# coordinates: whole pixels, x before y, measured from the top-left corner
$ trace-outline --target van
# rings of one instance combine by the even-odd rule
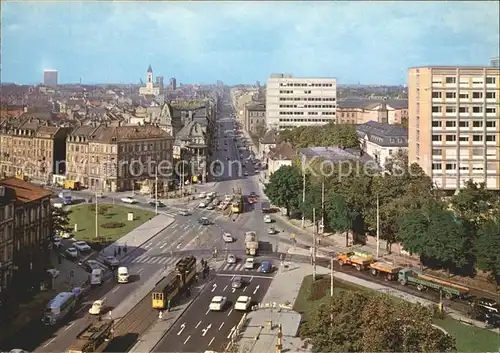
[[[119,267],[117,271],[117,282],[120,283],[128,283],[129,279],[128,267]]]
[[[234,240],[231,234],[226,232],[223,235],[223,241],[226,243],[232,243]]]
[[[101,285],[102,283],[102,279],[103,273],[102,269],[93,269],[90,275],[90,284],[93,285]]]

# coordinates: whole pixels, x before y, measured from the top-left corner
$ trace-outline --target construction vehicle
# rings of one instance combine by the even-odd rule
[[[248,231],[246,232],[245,233],[245,251],[246,255],[256,256],[259,245],[257,236],[256,232],[252,231]]]
[[[243,211],[243,198],[241,190],[241,188],[237,188],[239,189],[233,189],[233,198],[231,204],[231,212],[234,214],[242,213]]]
[[[96,321],[87,326],[77,336],[75,341],[73,342],[68,350],[68,353],[81,353],[102,352],[107,347],[108,343],[113,337],[113,330],[114,320],[96,320]]]
[[[181,259],[176,263],[175,270],[168,275],[162,278],[156,285],[152,295],[152,306],[154,309],[163,310],[169,309],[172,302],[176,297],[177,295],[181,293],[189,287],[193,281],[196,275],[196,258],[193,256],[188,256]]]
[[[355,250],[355,251],[344,253],[342,253],[337,256],[337,260],[340,266],[348,265],[355,266],[356,270],[361,271],[369,267],[369,266],[374,260],[373,255],[365,251]]]
[[[65,189],[74,190],[79,190],[81,187],[81,183],[77,181],[69,180],[65,180],[63,184],[63,188]]]
[[[470,289],[466,287],[426,275],[410,268],[402,268],[398,274],[398,280],[401,285],[406,285],[408,284],[415,285],[420,292],[430,288],[442,293],[447,299],[459,298],[463,298],[469,295]]]
[[[390,263],[382,261],[376,261],[374,262],[369,264],[369,268],[372,275],[376,276],[380,273],[381,273],[385,276],[386,280],[387,280],[391,281],[396,279],[401,268]]]

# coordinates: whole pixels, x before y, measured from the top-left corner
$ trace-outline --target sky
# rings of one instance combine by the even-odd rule
[[[123,83],[137,83],[145,78],[147,68],[151,63],[155,76],[174,77],[181,83],[214,83],[218,79],[227,84],[266,82],[271,73],[290,73],[297,77],[336,77],[339,84],[405,84],[408,67],[428,65],[488,65],[490,57],[499,56],[500,31],[499,24],[500,13],[499,2],[426,1],[370,2],[355,1],[335,2],[294,1],[266,2],[262,1],[186,2],[114,2],[15,2],[2,0],[1,81],[35,85],[43,80],[43,69],[58,69],[60,83]]]

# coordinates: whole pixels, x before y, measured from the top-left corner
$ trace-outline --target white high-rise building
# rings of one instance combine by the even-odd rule
[[[267,128],[280,130],[303,126],[323,125],[330,122],[336,122],[336,110],[337,102],[336,79],[332,78],[298,78],[294,77],[290,74],[272,74],[267,82],[266,93],[266,124]]]

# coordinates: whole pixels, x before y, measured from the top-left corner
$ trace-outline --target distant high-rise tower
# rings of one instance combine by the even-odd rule
[[[491,59],[490,60],[490,64],[491,66],[496,68],[500,68],[500,57],[496,57]]]
[[[175,90],[176,90],[177,86],[176,83],[176,79],[177,78],[173,77],[171,78],[170,79],[170,89]]]
[[[53,87],[57,86],[58,82],[58,71],[53,69],[45,69],[44,72],[43,79],[43,83],[45,86],[49,86]]]
[[[260,81],[256,81],[256,87],[259,88],[260,86]]]
[[[156,85],[159,89],[161,94],[164,93],[164,77],[162,76],[157,76],[156,79]]]

